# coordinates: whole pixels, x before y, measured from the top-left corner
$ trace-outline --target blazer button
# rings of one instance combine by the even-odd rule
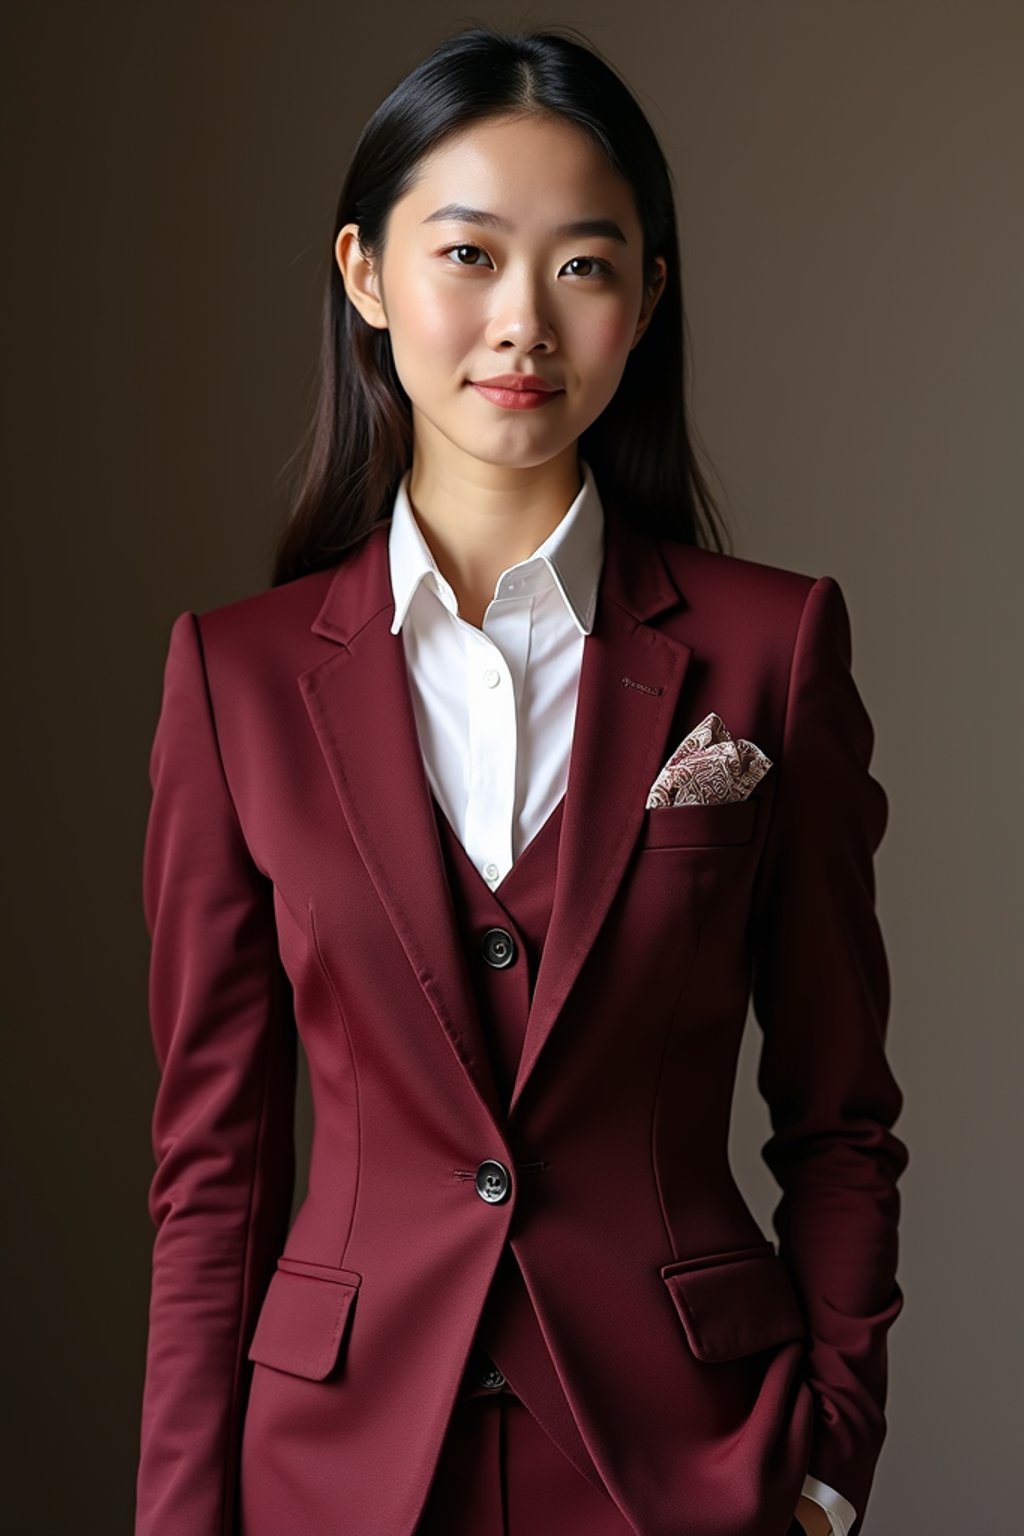
[[[484,957],[488,964],[496,968],[503,968],[511,964],[516,956],[516,946],[514,938],[508,931],[498,927],[487,929],[482,938],[482,949]]]
[[[507,1168],[498,1160],[484,1160],[477,1168],[475,1178],[475,1188],[481,1199],[489,1203],[499,1203],[507,1197],[510,1187],[510,1176]]]

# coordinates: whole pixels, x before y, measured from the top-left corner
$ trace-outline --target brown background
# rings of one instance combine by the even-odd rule
[[[171,619],[262,587],[283,502],[280,475],[306,416],[334,200],[357,132],[383,95],[443,34],[473,20],[578,25],[626,74],[660,135],[676,175],[699,430],[725,493],[737,553],[841,580],[853,616],[855,672],[878,731],[874,769],[891,796],[891,821],[878,861],[879,901],[893,969],[890,1057],[908,1101],[897,1130],[908,1142],[900,1277],[908,1303],[891,1336],[889,1428],[868,1519],[876,1536],[989,1536],[1018,1509],[1021,1358],[1020,1085],[1021,651],[1019,626],[1024,218],[1019,191],[1024,125],[1019,83],[1024,8],[1010,0],[815,0],[541,8],[206,3],[9,6],[4,24],[5,494],[8,749],[6,1079],[9,1091],[5,1370],[10,1418],[5,1528],[36,1534],[131,1529],[151,1234],[145,1207],[155,1069],[148,1034],[139,866],[148,795],[147,760]],[[756,1029],[745,1040],[733,1138],[735,1170],[765,1224],[778,1193],[758,1157],[769,1123],[755,1086]]]

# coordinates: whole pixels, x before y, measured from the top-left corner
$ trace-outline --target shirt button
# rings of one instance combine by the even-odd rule
[[[498,867],[494,862],[489,862],[484,867],[484,873],[486,877],[491,880],[496,879],[499,872]]]
[[[483,674],[483,681],[487,686],[492,688],[498,685],[500,681],[500,673],[495,669],[487,669]]]

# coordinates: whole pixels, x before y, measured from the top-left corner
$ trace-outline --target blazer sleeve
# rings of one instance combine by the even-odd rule
[[[903,1292],[896,1279],[900,1201],[897,1181],[909,1161],[908,1147],[891,1132],[904,1101],[884,1052],[891,989],[885,949],[875,909],[874,856],[888,822],[888,796],[869,769],[875,733],[851,673],[852,649],[849,615],[839,584],[823,575],[807,591],[794,645],[774,808],[754,896],[753,1007],[762,1038],[757,1084],[769,1107],[772,1132],[761,1153],[783,1192],[773,1216],[780,1252],[802,1297],[809,1329],[805,1376],[817,1407],[809,1474],[840,1492],[858,1511],[853,1533],[859,1532],[886,1429],[887,1332],[903,1307]]]
[[[147,1203],[155,1228],[136,1496],[135,1536],[229,1536],[235,1528],[241,1426],[251,1373],[244,1351],[289,1222],[294,1183],[294,1112],[296,1040],[290,988],[278,951],[271,882],[254,864],[241,830],[220,758],[197,614],[184,611],[171,626],[161,706],[150,756],[152,795],[143,851],[143,907],[150,937],[149,1016],[160,1077],[152,1115],[152,1142],[156,1163]]]

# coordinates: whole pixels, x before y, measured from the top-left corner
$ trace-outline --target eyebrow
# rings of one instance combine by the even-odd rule
[[[472,208],[456,203],[449,203],[439,208],[421,222],[462,222],[510,231],[515,228],[510,221],[492,212]],[[558,237],[606,237],[628,245],[627,238],[618,224],[610,218],[587,218],[568,222],[557,227],[551,232]]]

